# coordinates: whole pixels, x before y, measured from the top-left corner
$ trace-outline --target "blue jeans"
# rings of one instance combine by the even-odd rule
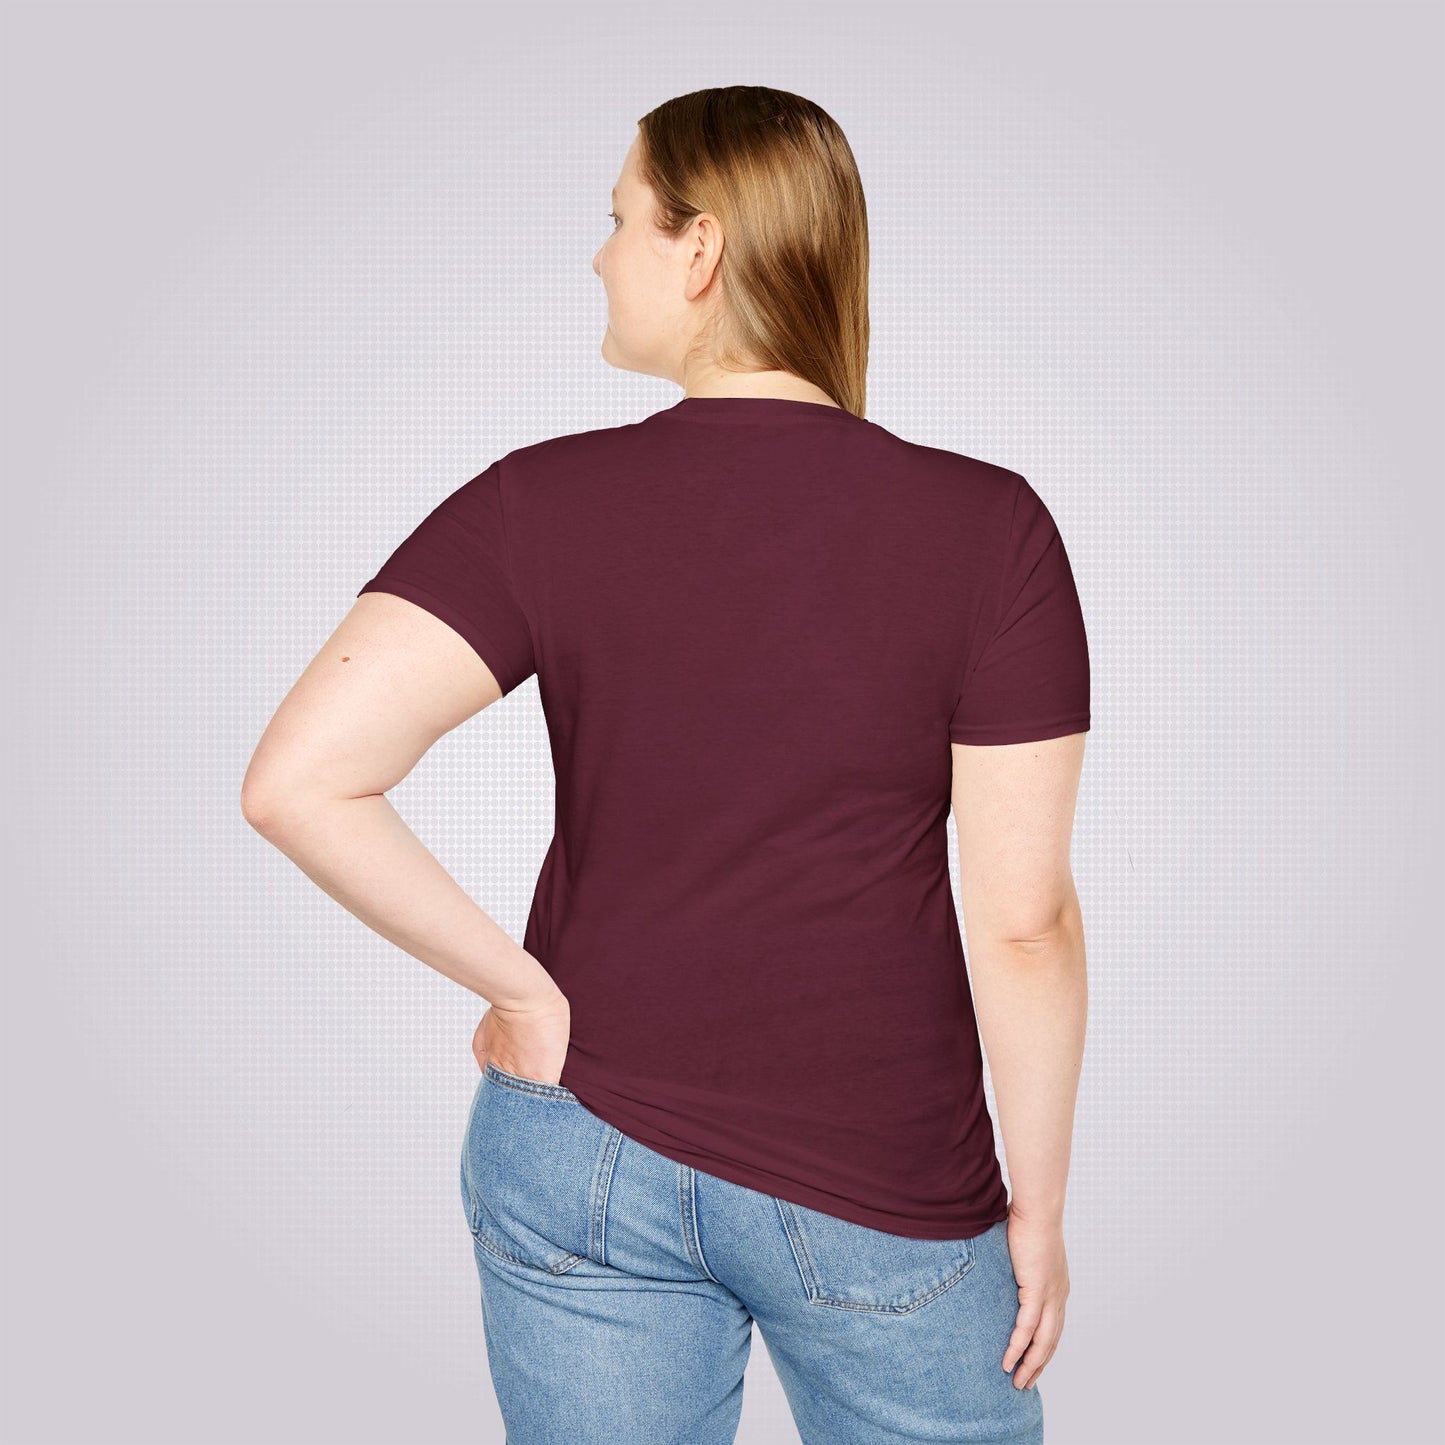
[[[1018,1300],[1003,1221],[971,1238],[936,1242],[882,1232],[744,1187],[666,1158],[595,1116],[568,1088],[515,1076],[488,1063],[477,1085],[461,1159],[461,1188],[480,1278],[484,1332],[491,1376],[511,1445],[723,1445],[735,1440],[755,1320],[805,1445],[887,1445],[908,1441],[1038,1445],[1044,1440],[1040,1390],[1016,1388],[1000,1362],[1015,1322]]]

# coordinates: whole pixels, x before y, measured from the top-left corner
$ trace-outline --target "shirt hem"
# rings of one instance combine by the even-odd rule
[[[629,1113],[602,1102],[586,1082],[579,1083],[572,1071],[564,1068],[565,1083],[584,1108],[631,1139],[658,1154],[731,1183],[886,1233],[927,1240],[950,1240],[976,1237],[1008,1217],[1007,1202],[981,1216],[971,1213],[948,1220],[920,1220],[840,1199],[837,1195],[776,1174],[763,1168],[719,1158],[704,1149],[660,1137]]]

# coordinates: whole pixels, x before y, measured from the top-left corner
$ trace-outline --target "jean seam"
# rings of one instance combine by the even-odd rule
[[[696,1171],[690,1166],[679,1164],[678,1169],[678,1181],[680,1217],[685,1246],[692,1263],[709,1279],[721,1283],[711,1271],[704,1256],[697,1225],[696,1194]]]
[[[811,1302],[816,1296],[818,1291],[810,1257],[808,1255],[805,1241],[793,1229],[786,1202],[774,1195],[774,1202],[779,1213],[780,1219],[804,1289]]]
[[[837,1299],[825,1293],[820,1274],[809,1250],[802,1222],[783,1199],[774,1198],[810,1303],[821,1306],[864,1312],[900,1314],[914,1311],[957,1283],[972,1270],[977,1261],[977,1250],[972,1240],[965,1241],[966,1257],[959,1268],[921,1296],[900,1304],[863,1302]]]
[[[575,1253],[566,1254],[555,1266],[541,1265],[517,1255],[503,1248],[479,1228],[474,1228],[472,1232],[475,1242],[496,1257],[526,1269],[549,1275],[558,1275],[571,1270],[586,1257]]]
[[[597,1166],[594,1172],[592,1191],[592,1204],[589,1221],[589,1252],[598,1263],[607,1264],[606,1227],[611,1184],[622,1139],[621,1131],[609,1125],[604,1137]]]

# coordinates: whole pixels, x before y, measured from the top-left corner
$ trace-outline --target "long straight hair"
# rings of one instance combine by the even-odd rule
[[[869,254],[866,206],[855,158],[839,125],[815,103],[791,93],[755,85],[703,89],[668,100],[640,118],[639,173],[657,196],[656,227],[677,236],[700,211],[716,215],[724,226],[724,250],[715,276],[722,281],[725,304],[719,313],[721,330],[699,339],[714,347],[724,367],[785,370],[814,383],[840,405],[861,418],[865,412],[869,333],[868,288]]]

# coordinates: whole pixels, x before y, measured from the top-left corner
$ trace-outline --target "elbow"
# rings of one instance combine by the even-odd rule
[[[240,802],[242,816],[251,827],[263,836],[267,836],[278,827],[280,815],[280,804],[275,795],[263,791],[254,784],[247,782],[242,785]]]
[[[242,816],[251,827],[264,835],[267,826],[274,815],[276,786],[268,775],[271,770],[262,766],[261,755],[265,742],[264,737],[251,756],[240,786],[240,805]]]
[[[1022,960],[1056,958],[1081,936],[1079,931],[1069,925],[1062,917],[1055,926],[1023,936],[1006,936],[1000,939],[1000,946],[1011,956]]]
[[[1061,943],[1082,937],[1083,922],[1077,894],[1071,882],[1062,893],[1038,900],[1028,911],[990,918],[983,922],[982,930],[993,944],[1022,958],[1051,955],[1057,951]]]
[[[241,813],[246,822],[262,836],[270,837],[281,827],[284,818],[295,808],[296,790],[278,777],[273,771],[259,769],[253,761],[242,783],[240,793]]]
[[[343,793],[304,786],[291,779],[263,779],[249,776],[242,784],[240,800],[242,816],[257,833],[279,845],[283,836],[315,827],[322,819],[369,799],[384,795],[379,792]]]
[[[240,805],[243,818],[262,836],[272,840],[279,830],[300,813],[313,811],[320,796],[317,787],[317,769],[313,761],[308,773],[307,761],[300,756],[283,754],[273,748],[268,751],[259,748],[249,764],[240,788]]]
[[[1071,933],[1074,919],[1073,910],[1064,902],[1030,920],[1026,926],[1016,926],[1006,931],[1002,941],[1025,953],[1045,951],[1055,945],[1060,937]]]

